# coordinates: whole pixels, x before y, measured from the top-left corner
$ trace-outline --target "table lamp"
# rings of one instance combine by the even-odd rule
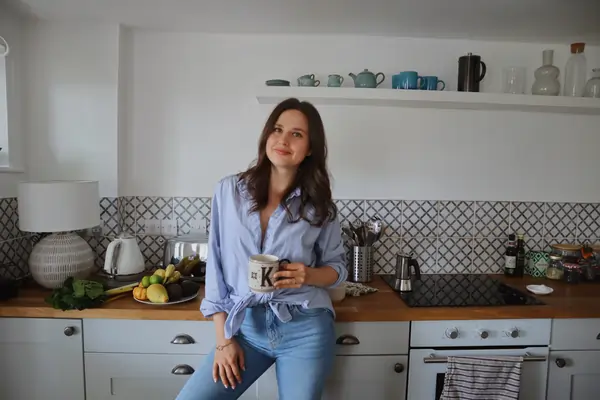
[[[61,286],[67,277],[87,278],[95,269],[94,254],[89,244],[74,231],[94,227],[100,225],[100,215],[98,181],[48,181],[44,182],[23,182],[18,185],[18,197],[19,229],[25,232],[52,232],[34,246],[29,259],[29,266],[32,276],[37,283],[44,287],[53,289]]]

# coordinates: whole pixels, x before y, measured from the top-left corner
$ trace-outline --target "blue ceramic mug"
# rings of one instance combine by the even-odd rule
[[[424,84],[422,89],[427,90],[435,90],[433,91],[442,90],[442,92],[445,88],[445,83],[443,80],[439,80],[437,76],[425,76],[421,78],[424,80]],[[442,86],[439,90],[438,86],[441,82]]]
[[[424,81],[422,77],[420,77],[416,71],[405,71],[398,74],[392,76],[392,87],[395,89],[412,89],[410,90],[418,89],[422,89],[424,86]]]

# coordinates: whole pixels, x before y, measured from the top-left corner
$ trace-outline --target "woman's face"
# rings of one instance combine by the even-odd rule
[[[306,156],[310,155],[310,144],[308,130],[308,122],[303,113],[297,110],[285,110],[279,117],[275,124],[273,131],[267,139],[266,148],[266,155],[273,165],[278,168],[293,169],[297,169]]]

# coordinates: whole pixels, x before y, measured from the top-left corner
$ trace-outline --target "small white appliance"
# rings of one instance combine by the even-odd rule
[[[35,281],[44,287],[53,289],[62,286],[64,280],[70,277],[86,278],[95,270],[94,253],[88,243],[74,231],[91,228],[100,224],[99,192],[97,181],[47,181],[43,182],[21,182],[18,188],[18,201],[19,227],[21,231],[37,233],[52,233],[35,245],[29,258],[29,268]]]
[[[105,257],[104,272],[112,277],[123,277],[141,274],[145,271],[145,264],[143,256],[135,237],[129,233],[123,232],[110,243],[107,248]]]

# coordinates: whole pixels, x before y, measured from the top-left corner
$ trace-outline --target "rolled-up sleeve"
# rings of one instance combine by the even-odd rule
[[[223,271],[223,267],[221,261],[221,250],[220,246],[221,238],[221,221],[219,208],[222,191],[222,182],[219,182],[214,193],[211,204],[211,220],[208,241],[208,250],[205,281],[205,296],[201,303],[200,310],[205,317],[209,317],[218,312],[230,312],[234,304],[229,295],[229,290],[224,280]]]
[[[346,265],[345,249],[344,249],[339,220],[336,218],[335,220],[326,222],[322,228],[316,243],[315,249],[316,255],[316,267],[325,266],[329,266],[338,272],[338,279],[329,287],[335,287],[347,279],[348,273]]]

